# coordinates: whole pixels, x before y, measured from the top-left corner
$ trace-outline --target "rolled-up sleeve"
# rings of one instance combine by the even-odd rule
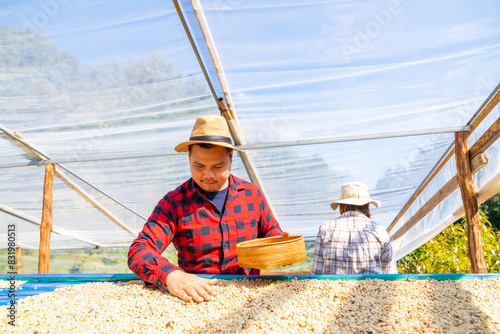
[[[138,277],[145,281],[155,285],[161,289],[165,286],[166,279],[168,274],[175,270],[183,270],[171,263],[161,255],[172,241],[176,232],[176,227],[174,220],[173,209],[164,197],[163,199],[159,201],[152,214],[137,237],[131,245],[128,254],[128,266]]]

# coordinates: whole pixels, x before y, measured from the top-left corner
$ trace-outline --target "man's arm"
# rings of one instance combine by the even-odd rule
[[[387,242],[385,246],[382,255],[381,263],[382,265],[382,273],[385,274],[389,274],[394,273],[394,269],[392,267],[392,256],[393,252],[392,250],[392,246],[390,242]]]
[[[176,226],[174,222],[174,217],[171,211],[172,209],[165,197],[158,204],[137,238],[133,241],[128,254],[128,263],[129,267],[135,274],[146,282],[152,283],[160,288],[167,287],[170,293],[186,301],[194,300],[197,302],[207,301],[217,294],[211,286],[217,282],[217,279],[207,279],[201,278],[195,275],[186,273],[160,255],[172,241],[176,232]]]
[[[168,274],[175,270],[180,270],[161,255],[174,238],[176,226],[173,222],[173,217],[170,212],[170,205],[165,198],[158,203],[148,221],[144,226],[138,237],[134,240],[130,247],[128,254],[128,266],[135,274],[146,282],[152,283],[161,289],[165,286],[166,279]]]

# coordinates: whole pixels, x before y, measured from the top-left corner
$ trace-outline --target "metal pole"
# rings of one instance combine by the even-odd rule
[[[335,137],[312,139],[299,140],[273,143],[252,144],[248,145],[242,145],[240,148],[247,150],[273,148],[277,148],[291,146],[316,145],[320,144],[335,143],[355,141],[373,140],[405,137],[426,135],[448,133],[453,133],[457,131],[467,131],[471,128],[468,126],[462,126],[460,127],[455,127],[436,129],[421,130],[401,132],[395,132],[363,135],[353,136]]]
[[[40,223],[37,218],[26,214],[20,211],[1,204],[0,205],[0,211],[27,222],[40,227]],[[95,247],[100,248],[105,247],[104,245],[96,242],[89,239],[74,235],[70,232],[66,231],[65,229],[53,224],[52,227],[52,232],[64,236],[77,240],[81,242],[89,244]],[[24,248],[32,248],[25,245],[17,244]]]
[[[225,99],[228,103],[229,108],[225,107],[224,99],[218,97],[206,69],[187,24],[179,4],[177,0],[173,0],[173,2],[193,49],[217,104],[222,115],[226,118],[234,141],[236,145],[245,145],[245,140],[240,130],[235,110],[233,105],[232,100],[219,57],[199,1],[191,1],[191,5],[194,11],[197,21],[202,32],[209,52],[216,70],[219,81],[224,94]],[[239,152],[240,157],[252,183],[256,184],[260,188],[263,195],[267,202],[271,212],[276,218],[276,214],[253,164],[249,156],[244,152]]]
[[[277,142],[243,145],[238,147],[245,150],[258,150],[262,149],[312,145],[356,141],[369,140],[386,139],[404,137],[448,133],[453,133],[459,131],[469,131],[471,126],[463,126],[461,127],[454,127],[412,131],[404,132],[396,132],[376,134],[355,136],[334,137],[311,139],[282,142]],[[45,160],[41,160],[36,162],[16,163],[6,163],[0,164],[0,168],[24,167],[29,166],[43,166],[50,163],[55,164],[72,163],[112,160],[145,158],[178,155],[183,154],[173,151],[155,151],[148,153],[141,152],[122,154],[112,154],[88,156],[76,159],[74,158],[64,158]],[[74,175],[79,178],[88,185],[90,182],[84,179]]]
[[[110,199],[132,213],[139,217],[145,221],[147,221],[147,219],[141,215],[119,201],[112,196],[108,194],[79,175],[75,172],[74,172],[69,168],[59,163],[55,163],[60,168],[64,170],[88,185]],[[0,130],[4,132],[8,137],[26,147],[33,152],[42,160],[46,161],[44,164],[50,163],[50,157],[45,153],[27,142],[23,139],[17,136],[12,132],[0,124]],[[134,234],[131,228],[127,227],[131,233]],[[57,176],[61,176],[59,172]]]

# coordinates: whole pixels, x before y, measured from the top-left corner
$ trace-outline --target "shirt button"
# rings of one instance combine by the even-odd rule
[[[228,248],[229,246],[229,242],[227,241],[225,241],[223,245],[224,245],[224,247]]]

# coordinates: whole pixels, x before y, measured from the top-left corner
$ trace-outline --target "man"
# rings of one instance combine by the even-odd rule
[[[352,182],[342,185],[340,199],[331,203],[331,207],[334,211],[340,206],[341,216],[337,219],[325,222],[320,227],[316,240],[312,271],[313,274],[385,274],[393,272],[391,268],[392,256],[392,248],[389,236],[385,228],[370,219],[371,215],[369,208],[370,203],[380,208],[380,202],[371,199],[367,188],[363,183]]]
[[[259,275],[259,270],[239,267],[236,253],[236,243],[251,239],[283,235],[281,228],[271,213],[259,187],[230,174],[233,150],[239,150],[231,144],[229,129],[225,118],[218,116],[201,116],[196,121],[189,141],[176,145],[175,150],[179,152],[188,152],[189,161],[192,178],[170,192],[159,202],[137,238],[133,241],[128,254],[128,264],[130,269],[147,283],[157,285],[161,290],[165,285],[172,294],[186,301],[193,300],[197,302],[208,301],[216,294],[212,286],[216,283],[217,279],[204,279],[193,274],[226,274]],[[178,252],[178,267],[167,261],[161,254],[172,241]]]

